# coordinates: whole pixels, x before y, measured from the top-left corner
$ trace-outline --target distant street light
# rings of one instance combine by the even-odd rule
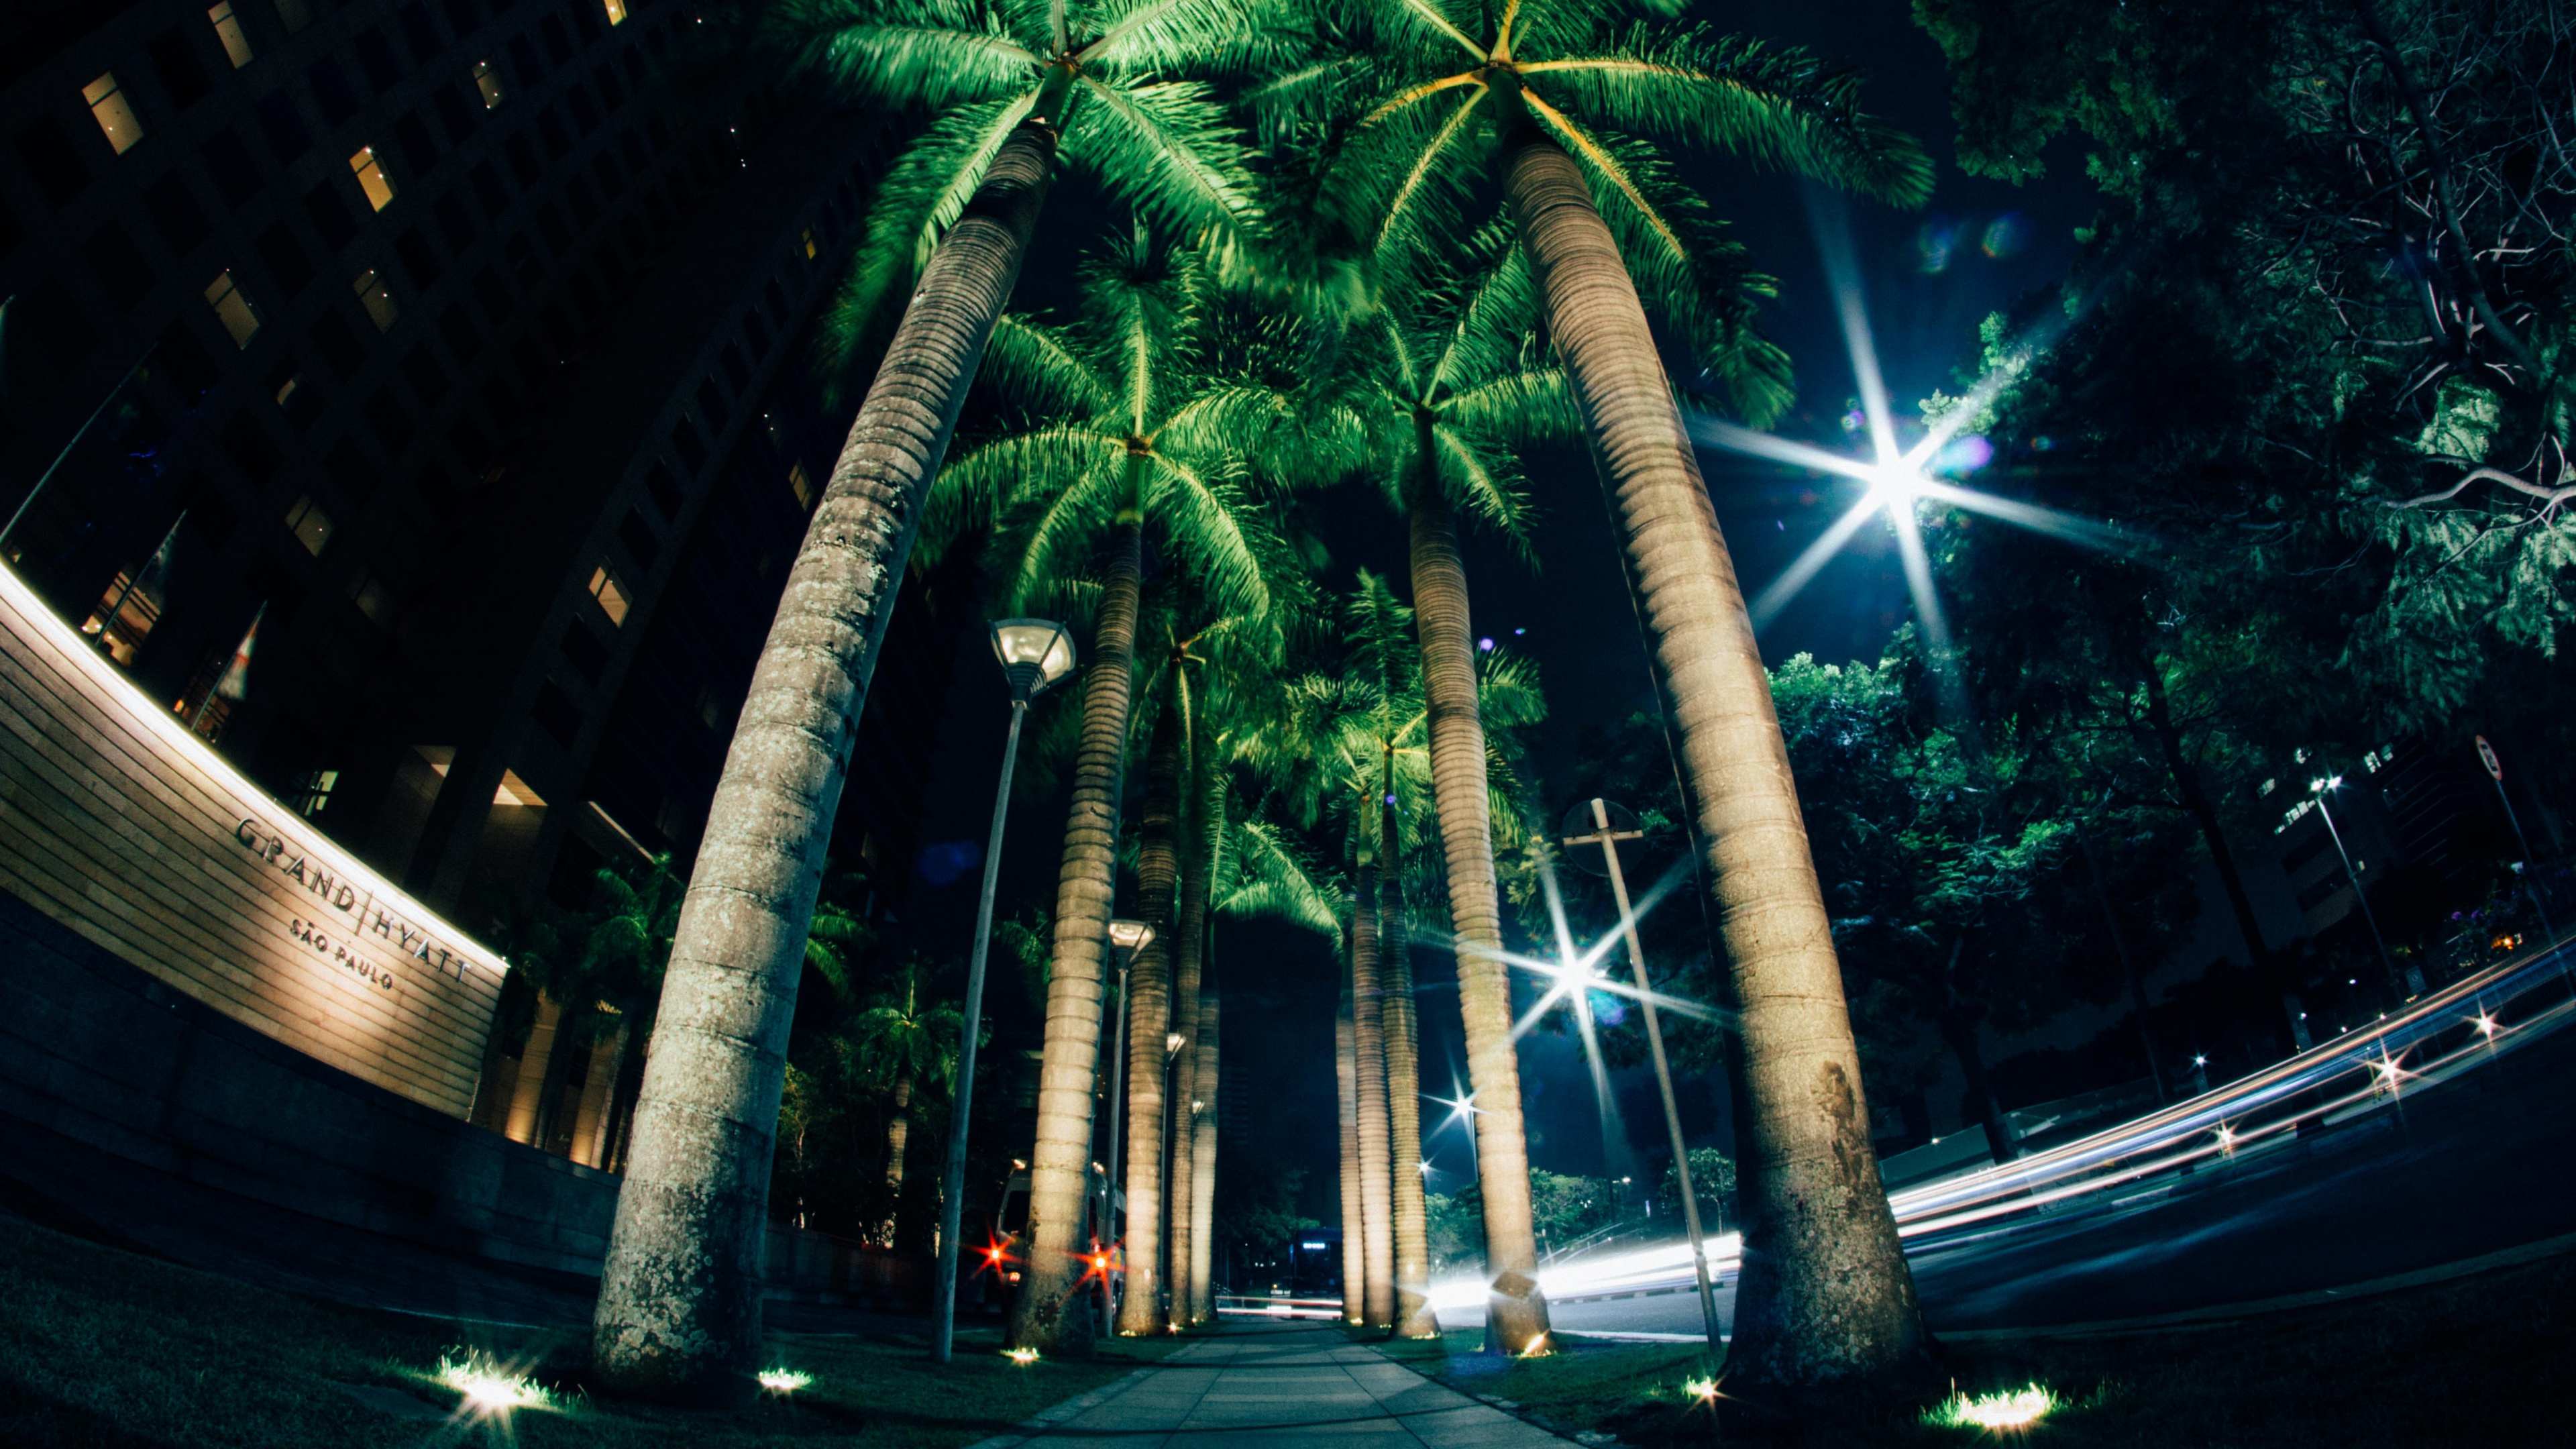
[[[1129,971],[1135,957],[1156,935],[1155,929],[1146,922],[1123,918],[1111,920],[1106,931],[1118,961],[1118,993],[1114,1027],[1110,1039],[1112,1070],[1105,1160],[1120,1161],[1121,1110],[1124,1097],[1125,1050]],[[1099,1234],[1104,1247],[1119,1240],[1114,1219],[1115,1182],[1105,1167],[1100,1172]],[[1114,1323],[1117,1309],[1116,1294],[1104,1269],[1100,1292],[1104,1323]]]
[[[2311,788],[2354,890],[2357,902],[2382,960],[2392,988],[2405,991],[2409,999],[2423,993],[2426,988],[2420,972],[2411,966],[2407,967],[2403,984],[2370,908],[2367,894],[2329,808],[2328,796],[2343,785],[2342,777],[2338,775],[2311,782]]]
[[[1683,1133],[1658,1016],[1617,849],[1618,842],[1644,836],[1633,813],[1597,797],[1577,805],[1566,818],[1564,845],[1570,848],[1594,844],[1602,852],[1633,973],[1663,1107],[1709,1350],[1720,1353],[1723,1343]]]
[[[936,1263],[932,1355],[934,1363],[947,1364],[952,1356],[959,1238],[974,1076],[989,940],[1009,795],[1028,701],[1068,677],[1076,663],[1072,638],[1061,624],[1038,619],[1005,619],[992,624],[994,647],[1011,691],[1011,716],[986,850],[976,926],[963,1011],[957,1081],[942,1189],[941,1224]]]

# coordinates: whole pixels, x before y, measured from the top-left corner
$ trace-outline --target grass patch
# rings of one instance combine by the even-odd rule
[[[370,1311],[260,1289],[79,1240],[0,1215],[0,1445],[119,1449],[179,1446],[351,1449],[439,1442],[603,1449],[666,1445],[753,1446],[808,1440],[878,1449],[947,1449],[997,1434],[1048,1405],[1121,1377],[1191,1340],[1104,1341],[1095,1361],[1013,1364],[1002,1357],[997,1332],[961,1331],[953,1364],[934,1369],[923,1336],[771,1336],[763,1366],[810,1376],[807,1386],[732,1414],[683,1411],[594,1399],[579,1387],[586,1336],[574,1331],[514,1329]],[[546,1403],[510,1411],[506,1433],[496,1419],[439,1422],[469,1390],[492,1396],[539,1394]]]
[[[2562,1385],[2576,1340],[2576,1259],[2564,1258],[2357,1302],[2178,1330],[2085,1338],[1957,1342],[1946,1347],[1957,1390],[1992,1405],[2036,1387],[2056,1402],[2029,1434],[2052,1449],[2153,1445],[2222,1445],[2237,1449],[2421,1449],[2425,1446],[2571,1443]],[[1715,1443],[1711,1414],[1688,1385],[1710,1376],[1706,1352],[1693,1345],[1612,1343],[1560,1336],[1557,1355],[1509,1362],[1482,1355],[1482,1331],[1451,1333],[1438,1356],[1418,1350],[1405,1361],[1455,1388],[1504,1399],[1568,1428],[1604,1430],[1647,1449]],[[1796,1440],[1819,1449],[1897,1449],[1989,1443],[1999,1435],[1954,1409],[1955,1427],[1912,1412],[1871,1423],[1815,1426]]]

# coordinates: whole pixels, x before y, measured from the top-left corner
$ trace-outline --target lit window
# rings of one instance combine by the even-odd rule
[[[627,17],[627,8],[625,0],[602,0],[606,15],[611,25],[621,24]]]
[[[274,6],[283,25],[289,33],[297,33],[311,23],[311,12],[309,0],[274,0]]]
[[[622,625],[630,606],[629,597],[623,584],[604,564],[596,569],[589,585],[589,591],[607,615],[613,625]]]
[[[791,464],[788,474],[788,483],[800,507],[810,510],[814,501],[814,491],[809,476],[799,460]]]
[[[208,10],[207,14],[233,66],[237,69],[248,66],[255,55],[244,28],[230,0],[223,0]]]
[[[97,121],[116,153],[124,154],[143,137],[142,126],[129,100],[124,97],[112,72],[106,72],[84,87],[83,94]]]
[[[275,392],[275,402],[281,408],[285,407],[303,386],[304,378],[301,371],[291,373],[280,383]]]
[[[316,770],[305,773],[293,798],[297,810],[309,817],[315,815],[325,806],[337,782],[339,772],[334,770]]]
[[[363,306],[380,331],[389,331],[399,318],[399,306],[377,269],[370,268],[361,273],[353,283],[353,290]]]
[[[333,531],[333,522],[308,494],[299,496],[285,517],[285,524],[311,555],[319,556]]]
[[[814,231],[810,226],[803,230],[802,237],[802,243],[805,256],[810,260],[817,258],[819,249]]]
[[[394,621],[394,609],[391,593],[372,571],[362,569],[349,586],[349,596],[359,609],[378,626],[390,629]]]
[[[203,292],[237,347],[246,348],[260,328],[260,320],[253,306],[237,287],[228,270],[219,275]]]
[[[362,147],[349,158],[350,166],[373,209],[382,211],[394,197],[394,188],[370,147]]]
[[[480,60],[475,63],[472,73],[477,88],[488,110],[501,104],[504,94],[501,78],[490,60]]]

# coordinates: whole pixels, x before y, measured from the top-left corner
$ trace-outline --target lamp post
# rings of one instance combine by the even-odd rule
[[[2407,991],[2412,995],[2421,995],[2425,988],[2420,973],[2410,966],[2403,983],[2378,927],[2367,899],[2366,889],[2359,880],[2351,857],[2341,838],[2326,798],[2332,791],[2341,787],[2343,779],[2338,775],[2311,782],[2314,796],[2356,895],[2356,899],[2383,962],[2383,967],[2393,989]]]
[[[1564,846],[1598,845],[1611,886],[1641,1007],[1670,1142],[1708,1346],[1712,1353],[1721,1352],[1723,1344],[1683,1131],[1654,999],[1617,850],[1617,841],[1642,838],[1643,832],[1632,812],[1597,797],[1573,807],[1565,822]]]
[[[932,1360],[948,1364],[952,1354],[963,1191],[982,998],[1001,849],[1018,746],[1029,700],[1068,677],[1075,666],[1075,649],[1069,633],[1058,623],[1033,619],[1005,619],[991,625],[995,651],[1010,688],[1012,710],[984,863],[977,921],[963,1012],[957,1081],[942,1189],[941,1224],[936,1260]]]
[[[1112,1067],[1107,1134],[1103,1162],[1118,1162],[1125,1075],[1129,970],[1135,957],[1156,935],[1154,928],[1145,922],[1121,918],[1110,921],[1107,935],[1117,954],[1119,977],[1115,1026],[1109,1042]],[[1099,1220],[1103,1258],[1122,1240],[1114,1222],[1115,1180],[1105,1168],[1101,1173]],[[1118,1294],[1103,1267],[1100,1294],[1104,1325],[1115,1322]]]
[[[2554,942],[2556,933],[2538,889],[2536,879],[2536,862],[2503,783],[2503,767],[2495,751],[2483,735],[2475,736],[2476,748],[2481,761],[2491,777],[2521,850],[2522,866],[2520,873],[2528,894],[2538,912],[2546,935]]]

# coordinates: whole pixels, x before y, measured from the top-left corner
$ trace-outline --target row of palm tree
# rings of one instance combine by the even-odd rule
[[[1476,1115],[1494,1346],[1528,1352],[1545,1339],[1492,862],[1492,814],[1452,515],[1495,516],[1496,462],[1560,424],[1581,433],[1598,461],[1671,725],[1739,1016],[1748,1244],[1730,1383],[1745,1389],[1885,1378],[1916,1359],[1924,1334],[1875,1175],[1831,942],[1751,627],[1648,319],[1651,306],[1704,383],[1757,423],[1785,397],[1785,365],[1749,324],[1762,283],[1652,144],[1718,149],[1907,203],[1929,190],[1921,150],[1857,108],[1854,79],[1803,54],[1730,39],[1622,0],[1095,0],[788,0],[742,16],[783,68],[851,100],[928,120],[880,188],[837,331],[857,352],[886,315],[897,319],[783,596],[728,758],[677,930],[595,1327],[598,1371],[620,1388],[688,1397],[741,1392],[758,1343],[757,1256],[787,1017],[839,783],[896,580],[944,496],[1009,549],[1009,597],[1079,596],[1093,628],[1057,907],[1031,1196],[1033,1243],[1014,1341],[1063,1349],[1088,1331],[1073,1303],[1105,946],[1133,734],[1148,547],[1176,580],[1177,634],[1229,618],[1248,648],[1290,632],[1276,495],[1384,460],[1390,412],[1411,431],[1410,468],[1379,474],[1409,505],[1426,737]],[[1004,316],[1060,160],[1086,174],[1139,217],[1139,239],[1092,267],[1082,322],[1060,332]],[[1480,336],[1446,373],[1420,338],[1468,333],[1477,296],[1502,307],[1522,288],[1554,362],[1477,401]],[[977,372],[1021,396],[1028,426],[940,469]],[[1271,377],[1278,354],[1369,357],[1386,346],[1388,390]],[[1283,299],[1293,322],[1265,333],[1225,291]],[[1267,223],[1263,186],[1310,204],[1295,228]],[[1442,276],[1439,258],[1490,260],[1480,287]],[[1384,981],[1364,993],[1385,1036]]]

